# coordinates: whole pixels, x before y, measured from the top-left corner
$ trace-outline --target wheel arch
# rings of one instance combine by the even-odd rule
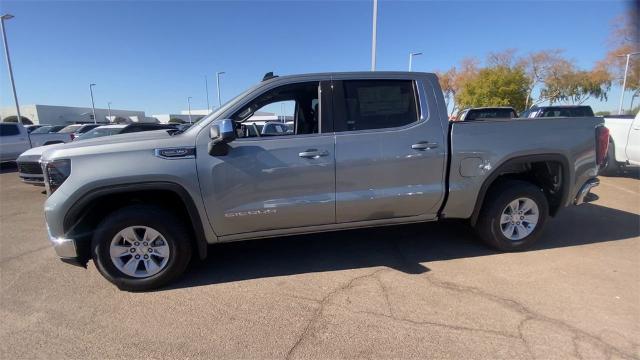
[[[470,221],[472,225],[476,224],[478,217],[490,189],[498,180],[508,177],[519,177],[525,175],[535,174],[536,170],[530,168],[535,164],[544,164],[555,163],[559,164],[559,169],[560,181],[558,194],[554,194],[554,199],[549,199],[549,194],[545,190],[545,194],[549,200],[549,208],[551,216],[555,216],[559,209],[566,204],[570,195],[570,189],[571,177],[569,161],[565,155],[557,153],[544,154],[517,156],[509,159],[503,162],[485,179],[480,188]],[[539,182],[529,180],[526,180],[540,186]]]
[[[194,248],[198,253],[199,257],[203,260],[207,255],[207,242],[202,221],[200,215],[193,199],[184,187],[176,183],[170,182],[141,182],[106,186],[94,189],[82,195],[69,209],[64,217],[63,226],[65,234],[73,234],[80,239],[77,244],[81,260],[86,262],[90,258],[89,251],[90,238],[100,217],[122,207],[149,199],[154,199],[151,203],[162,206],[173,205],[168,209],[179,214],[193,232],[192,240]]]

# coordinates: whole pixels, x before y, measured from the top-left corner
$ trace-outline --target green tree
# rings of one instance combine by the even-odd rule
[[[519,111],[525,110],[525,104],[529,89],[529,80],[521,67],[510,67],[502,65],[481,69],[476,76],[464,84],[461,89],[456,95],[456,102],[460,108],[491,106],[510,106]]]

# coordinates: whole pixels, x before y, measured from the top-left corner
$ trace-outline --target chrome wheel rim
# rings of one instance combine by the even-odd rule
[[[155,229],[145,226],[130,226],[117,233],[112,240],[110,246],[110,257],[112,262],[117,269],[126,275],[137,278],[144,278],[152,276],[163,270],[167,265],[170,255],[170,248],[165,238]]]
[[[509,203],[504,209],[501,215],[500,224],[501,231],[505,237],[512,241],[517,241],[521,240],[529,235],[534,231],[539,219],[539,209],[536,203],[532,199],[526,198],[518,198]]]

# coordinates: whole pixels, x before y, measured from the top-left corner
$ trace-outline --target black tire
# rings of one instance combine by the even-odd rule
[[[621,165],[617,162],[616,163],[614,145],[612,141],[610,141],[608,147],[605,167],[601,169],[600,173],[603,175],[612,176],[619,174],[621,169]]]
[[[506,180],[498,183],[492,186],[485,199],[477,221],[475,227],[477,234],[485,243],[494,248],[503,251],[520,251],[525,249],[531,245],[538,239],[545,224],[548,214],[548,201],[542,190],[538,187],[529,182],[517,180]],[[512,240],[504,235],[501,227],[500,220],[503,212],[509,204],[520,198],[526,198],[531,200],[538,206],[538,220],[532,232],[523,238],[518,240]]]
[[[179,217],[159,207],[140,205],[133,205],[115,211],[107,216],[98,226],[93,236],[91,248],[93,261],[100,273],[108,280],[122,290],[131,291],[143,291],[155,289],[171,283],[181,275],[188,265],[191,258],[192,248],[189,240],[191,233]],[[110,255],[110,247],[112,239],[122,230],[131,226],[146,226],[156,230],[165,238],[170,251],[165,267],[157,273],[148,277],[140,278],[130,276],[119,270],[112,261]]]

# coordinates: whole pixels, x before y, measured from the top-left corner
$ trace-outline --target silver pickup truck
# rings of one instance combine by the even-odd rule
[[[435,74],[411,72],[354,72],[268,77],[185,131],[153,131],[60,145],[43,153],[42,162],[49,196],[44,206],[50,240],[59,256],[66,262],[83,265],[91,258],[102,275],[121,289],[136,291],[155,288],[173,281],[184,271],[192,255],[205,258],[209,244],[286,235],[431,221],[447,218],[468,219],[482,241],[502,251],[523,250],[540,236],[544,223],[564,207],[582,203],[589,190],[598,183],[596,177],[600,165],[605,161],[609,136],[601,118],[554,118],[449,122],[441,89]],[[274,108],[282,101],[295,102],[293,133],[268,134],[240,132],[242,123],[267,106]]]
[[[4,162],[15,161],[21,153],[31,148],[47,145],[63,143],[69,142],[73,139],[70,134],[54,133],[40,133],[36,132],[29,134],[27,130],[22,124],[16,123],[0,123],[0,162]]]

